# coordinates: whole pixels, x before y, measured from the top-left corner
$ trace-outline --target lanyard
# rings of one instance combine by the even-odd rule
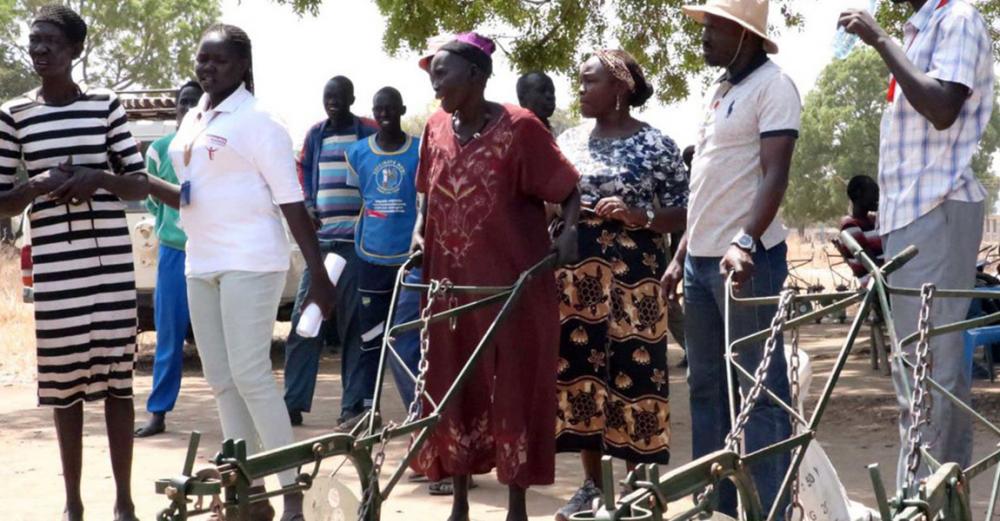
[[[897,87],[897,81],[894,75],[891,75],[889,85],[887,96],[887,101],[892,104],[895,100],[895,95]],[[913,37],[907,46],[906,50],[907,53],[914,43],[919,33],[919,30]],[[935,11],[943,7],[948,4],[949,0],[940,0],[939,4],[936,6]]]

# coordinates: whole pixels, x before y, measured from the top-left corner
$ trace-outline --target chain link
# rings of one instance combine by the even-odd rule
[[[432,309],[435,301],[446,296],[454,286],[447,278],[440,281],[432,280],[427,291],[427,302],[421,313],[420,346],[420,358],[418,364],[418,371],[415,381],[413,399],[409,405],[408,413],[404,423],[409,423],[416,420],[420,413],[420,406],[426,385],[426,377],[429,366],[428,354],[430,344],[429,325],[433,313]]]
[[[919,313],[918,326],[919,338],[915,350],[916,358],[913,371],[913,386],[909,409],[910,423],[907,433],[908,448],[905,487],[912,494],[915,490],[916,478],[922,459],[920,450],[923,443],[923,434],[921,427],[929,421],[932,406],[927,381],[933,362],[929,346],[930,314],[936,287],[931,284],[924,284],[921,289],[921,305]]]
[[[727,450],[738,453],[740,443],[754,405],[757,401],[764,387],[764,382],[780,337],[789,313],[789,307],[794,298],[794,291],[785,289],[781,294],[777,312],[772,320],[770,335],[765,342],[763,356],[754,374],[754,382],[744,400],[739,414],[731,430],[726,437],[725,445]]]
[[[790,332],[789,378],[791,405],[795,410],[800,411],[800,389],[799,372],[801,366],[799,340],[799,328],[794,328]],[[800,497],[800,481],[799,476],[801,465],[795,471],[791,484],[790,500],[785,513],[785,521],[794,521],[796,511],[799,515],[798,520],[805,520],[805,513]],[[797,435],[800,427],[798,421],[794,418],[790,417],[793,436]],[[795,313],[795,304],[790,302],[786,316],[791,318]],[[806,450],[804,446],[797,450]]]
[[[454,285],[447,279],[431,281],[427,289],[427,302],[420,314],[420,360],[417,364],[417,374],[413,386],[413,399],[407,412],[404,424],[415,421],[420,414],[420,406],[427,384],[427,371],[430,367],[430,362],[427,358],[427,354],[430,350],[430,326],[434,305],[437,300],[446,296],[451,290]],[[366,521],[374,504],[379,476],[382,472],[382,465],[385,461],[385,449],[389,442],[389,431],[396,428],[396,424],[391,422],[382,429],[379,447],[372,459],[372,469],[364,495],[358,508],[358,521]]]
[[[765,341],[763,356],[755,372],[753,385],[743,402],[741,410],[731,430],[726,436],[725,445],[726,450],[739,453],[739,444],[748,421],[752,409],[763,389],[766,375],[778,343],[777,340],[780,336],[785,323],[791,314],[795,294],[794,290],[785,290],[781,293],[778,307],[778,311],[773,318],[768,339]],[[710,486],[697,495],[698,504],[706,504],[707,499],[714,491],[714,486]],[[795,337],[797,343],[797,332]]]
[[[367,517],[370,513],[375,501],[375,497],[379,495],[378,488],[378,481],[385,458],[385,450],[389,441],[388,432],[397,426],[391,422],[381,430],[379,448],[376,452],[373,461],[372,469],[369,476],[369,485],[364,491],[362,500],[359,505],[358,516],[358,521],[367,521]]]
[[[420,345],[420,356],[414,388],[414,398],[410,404],[404,424],[415,421],[420,414],[422,397],[425,391],[427,374],[429,367],[428,355],[430,343],[429,329],[430,321],[433,315],[433,306],[437,300],[446,296],[453,289],[453,284],[447,279],[430,281],[427,293],[427,302],[421,312]],[[358,521],[366,521],[374,504],[379,476],[385,460],[385,452],[389,439],[388,432],[398,426],[391,422],[381,430],[379,449],[374,453],[372,469],[369,478],[369,485],[365,490],[358,512]]]

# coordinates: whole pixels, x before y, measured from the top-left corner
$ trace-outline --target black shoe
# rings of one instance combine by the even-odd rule
[[[303,415],[302,411],[295,409],[289,409],[288,412],[292,426],[301,426],[303,423]]]
[[[150,417],[146,424],[134,431],[134,436],[137,438],[143,438],[153,436],[165,432],[165,413],[153,413]]]

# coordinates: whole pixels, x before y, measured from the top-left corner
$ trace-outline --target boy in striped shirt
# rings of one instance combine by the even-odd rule
[[[312,127],[307,134],[298,163],[307,206],[312,212],[316,221],[322,254],[335,253],[347,260],[347,265],[336,286],[336,309],[334,318],[342,352],[343,397],[338,425],[359,417],[370,405],[378,358],[378,352],[364,353],[361,349],[361,335],[358,311],[359,301],[357,282],[359,261],[354,250],[354,231],[362,204],[359,190],[348,183],[348,169],[345,156],[347,149],[359,140],[367,138],[378,130],[376,122],[355,116],[350,109],[355,101],[353,83],[345,76],[336,76],[327,82],[323,94],[323,102],[328,118]],[[285,377],[285,401],[294,426],[302,424],[302,413],[310,411],[318,370],[319,359],[328,330],[327,325],[315,339],[301,338],[295,331],[311,276],[307,271],[303,274],[292,318],[292,330],[286,344]]]

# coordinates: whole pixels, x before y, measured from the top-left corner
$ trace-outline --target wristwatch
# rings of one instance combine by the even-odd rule
[[[651,228],[655,218],[655,213],[653,209],[646,209],[645,212],[647,220],[645,224],[645,228],[647,229]]]
[[[756,241],[752,236],[741,229],[734,237],[730,243],[749,253],[754,253],[756,248]]]

